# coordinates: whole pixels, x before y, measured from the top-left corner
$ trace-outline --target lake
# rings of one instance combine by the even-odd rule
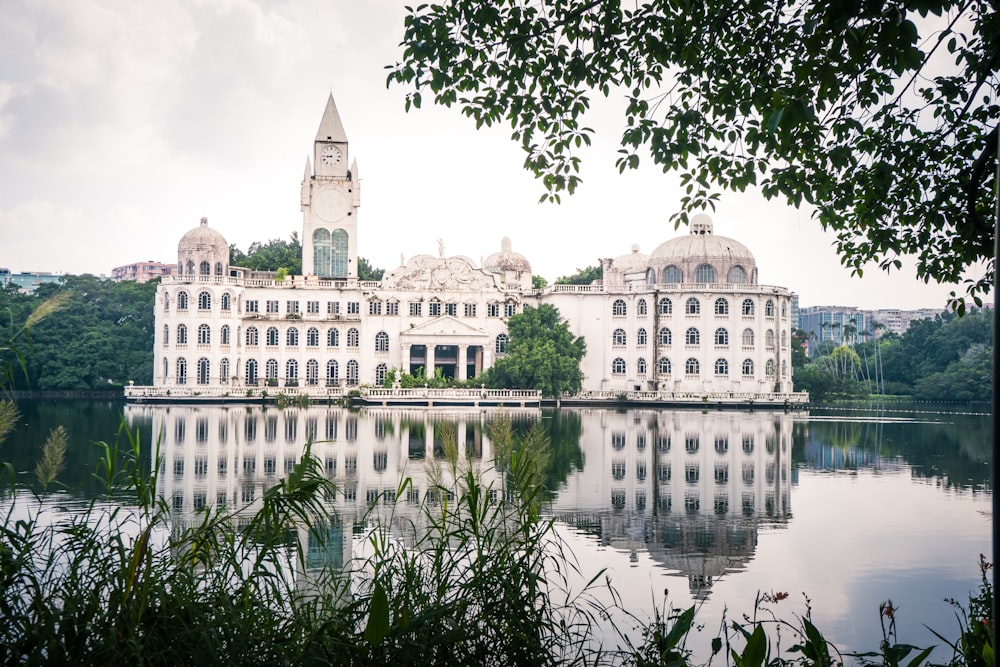
[[[625,608],[641,617],[658,608],[697,606],[703,630],[691,637],[691,646],[703,653],[726,612],[730,621],[752,612],[759,593],[789,593],[776,609],[781,617],[805,613],[808,598],[815,624],[838,648],[875,651],[881,638],[878,603],[893,599],[901,641],[922,645],[939,644],[924,624],[948,637],[957,637],[955,614],[946,597],[964,602],[979,584],[978,555],[991,553],[991,430],[986,410],[893,405],[880,408],[771,412],[629,409],[507,410],[517,430],[541,424],[552,444],[545,484],[553,491],[549,509],[586,578],[605,568]],[[493,453],[486,426],[497,411],[471,408],[371,408],[228,406],[126,406],[114,401],[21,402],[22,423],[0,448],[0,455],[28,479],[49,428],[63,423],[71,435],[66,468],[59,479],[67,506],[100,488],[92,476],[100,452],[92,441],[112,441],[123,419],[139,433],[151,466],[153,443],[159,442],[159,493],[171,505],[176,522],[186,522],[206,504],[253,505],[295,462],[308,438],[340,492],[335,507],[345,526],[335,551],[321,556],[326,563],[346,563],[356,552],[369,504],[396,502],[397,511],[417,513],[417,504],[431,489],[429,466],[443,455],[443,438],[454,439],[462,455],[480,463],[485,481],[502,488],[502,473],[488,464]],[[405,497],[394,498],[403,475],[414,481]],[[931,656],[943,660],[951,655],[939,649]]]

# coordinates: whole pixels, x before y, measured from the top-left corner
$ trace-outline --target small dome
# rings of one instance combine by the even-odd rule
[[[199,226],[189,231],[183,236],[178,244],[178,274],[183,275],[214,276],[219,277],[228,275],[229,267],[229,246],[225,238],[217,231],[208,227],[207,218],[202,217]]]
[[[641,253],[637,244],[631,245],[631,253],[616,257],[613,261],[613,267],[623,271],[628,271],[634,269],[645,269],[649,261],[649,257]]]
[[[228,244],[225,238],[217,231],[209,227],[207,218],[202,217],[199,225],[186,233],[181,239],[178,245],[178,251],[202,251],[213,250],[222,247],[228,249]]]
[[[509,272],[530,274],[531,270],[531,265],[524,256],[512,251],[512,246],[511,241],[507,236],[502,239],[500,252],[494,253],[488,256],[483,263],[483,268],[491,273],[502,274]]]

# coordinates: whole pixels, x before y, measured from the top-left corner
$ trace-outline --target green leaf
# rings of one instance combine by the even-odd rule
[[[377,582],[373,592],[369,607],[369,615],[364,634],[366,640],[374,646],[379,645],[389,633],[390,625],[390,611],[387,596],[381,582]]]

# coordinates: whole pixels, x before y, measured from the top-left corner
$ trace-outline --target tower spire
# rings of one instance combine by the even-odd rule
[[[348,140],[335,103],[332,94],[330,94],[324,112],[316,137],[316,141],[331,142],[342,142],[346,143]]]

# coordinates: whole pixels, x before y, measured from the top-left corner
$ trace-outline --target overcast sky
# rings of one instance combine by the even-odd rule
[[[619,100],[596,101],[590,125],[601,134],[584,157],[583,188],[560,205],[538,203],[543,186],[522,168],[523,156],[504,128],[479,131],[455,109],[426,108],[405,114],[403,88],[386,89],[384,67],[398,59],[404,0],[209,0],[197,1],[73,0],[3,0],[0,4],[0,265],[14,271],[110,274],[112,267],[140,260],[176,261],[176,242],[203,217],[238,248],[300,232],[299,185],[328,94],[334,94],[361,175],[362,203],[359,219],[359,252],[376,266],[393,269],[402,255],[436,254],[441,237],[447,253],[480,259],[499,249],[505,235],[548,281],[609,257],[626,254],[634,243],[647,254],[678,233],[668,221],[680,198],[678,179],[651,166],[619,176],[616,167]],[[912,261],[890,277],[871,267],[860,280],[841,267],[831,242],[806,211],[766,202],[756,193],[725,195],[713,216],[716,233],[740,240],[756,255],[761,283],[784,286],[800,294],[800,304],[914,308],[943,306],[951,287],[915,281]]]

